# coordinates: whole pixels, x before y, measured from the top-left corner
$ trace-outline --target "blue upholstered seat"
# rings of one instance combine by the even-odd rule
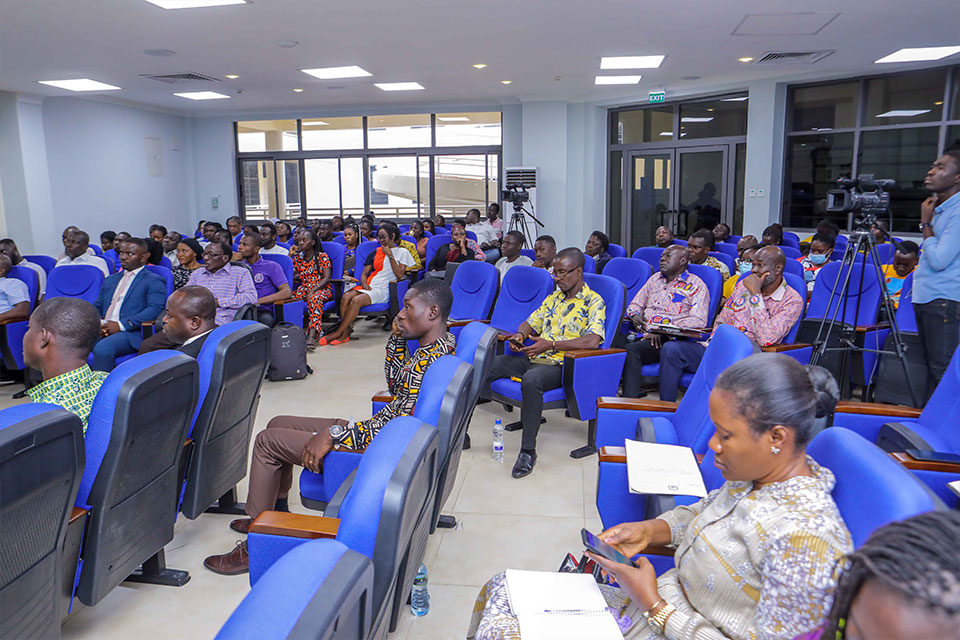
[[[660,260],[664,249],[659,247],[641,247],[634,251],[631,257],[635,259],[643,260],[649,264],[653,272],[658,272],[660,268]]]
[[[542,303],[555,289],[554,279],[546,270],[529,266],[516,266],[511,268],[503,278],[489,325],[502,332],[515,333],[519,327]]]
[[[57,260],[50,256],[35,254],[23,255],[22,257],[30,262],[38,265],[43,268],[48,276],[55,267]]]
[[[497,296],[499,281],[499,273],[495,266],[486,262],[473,260],[460,264],[454,274],[451,284],[451,289],[453,293],[453,303],[449,317],[450,321],[467,320],[486,320],[490,315],[494,301]]]
[[[0,325],[0,352],[5,367],[9,370],[23,370],[26,366],[23,355],[23,338],[29,326],[29,321],[27,319],[18,321],[10,321]],[[39,279],[37,273],[32,268],[24,266],[13,266],[8,273],[7,277],[16,279],[21,281],[27,286],[30,306],[29,310],[31,314],[35,308],[39,289]]]
[[[44,298],[67,297],[80,298],[93,304],[97,299],[104,277],[103,273],[97,266],[80,264],[55,267],[49,274]]]

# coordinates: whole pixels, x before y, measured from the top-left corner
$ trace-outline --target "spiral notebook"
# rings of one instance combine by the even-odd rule
[[[512,609],[518,619],[523,640],[623,640],[623,636],[615,619],[608,610],[604,599],[592,575],[588,574],[506,570],[506,583]]]

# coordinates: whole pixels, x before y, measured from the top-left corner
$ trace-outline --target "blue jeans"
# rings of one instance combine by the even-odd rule
[[[936,299],[931,302],[913,305],[919,334],[923,358],[928,370],[926,398],[930,397],[945,373],[950,361],[960,342],[960,301],[944,299]]]
[[[667,342],[661,347],[659,371],[659,389],[660,399],[666,401],[676,401],[679,390],[682,373],[695,373],[707,349],[696,341],[679,339]]]
[[[141,331],[122,331],[106,337],[100,338],[95,345],[93,351],[93,370],[110,372],[115,366],[117,356],[138,353],[142,338]]]

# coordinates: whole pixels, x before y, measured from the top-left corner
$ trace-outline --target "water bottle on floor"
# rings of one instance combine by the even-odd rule
[[[498,462],[504,462],[504,429],[500,419],[496,419],[493,431],[493,446],[492,455],[494,460]]]
[[[415,577],[411,590],[411,611],[416,616],[423,616],[429,613],[430,599],[429,601],[427,570],[425,564],[422,563]]]

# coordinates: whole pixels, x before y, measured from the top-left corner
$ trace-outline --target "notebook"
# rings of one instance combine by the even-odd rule
[[[642,442],[626,439],[625,443],[629,489],[631,493],[644,494],[685,495],[705,497],[707,493],[695,456],[689,447]]]
[[[506,570],[506,583],[512,609],[518,619],[523,640],[623,640],[623,636],[613,615],[607,610],[605,601],[593,576],[589,574]]]

